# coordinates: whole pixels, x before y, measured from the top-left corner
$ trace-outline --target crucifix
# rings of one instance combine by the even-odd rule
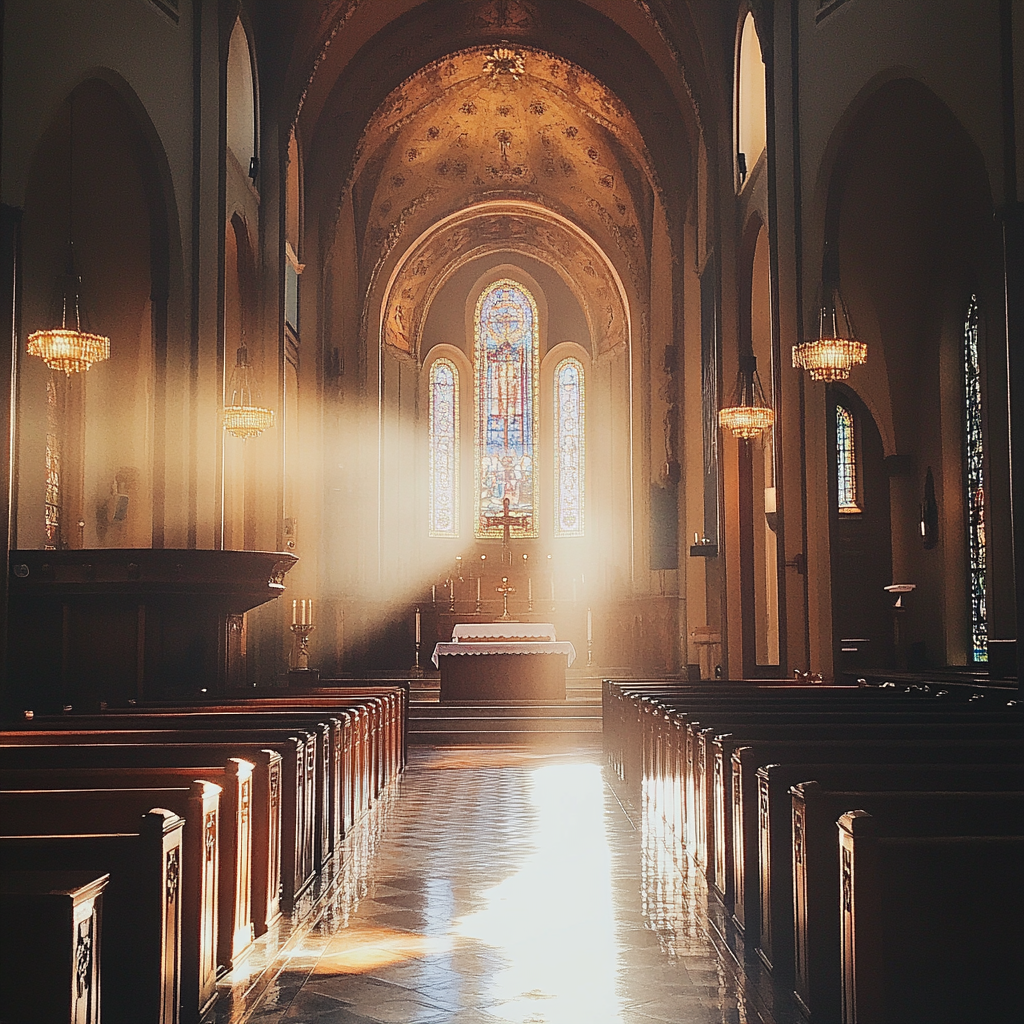
[[[499,516],[486,516],[484,521],[487,527],[503,527],[502,550],[502,566],[511,566],[511,550],[510,546],[511,528],[526,529],[530,527],[531,517],[526,515],[511,515],[510,510],[510,499],[506,496],[503,500],[503,514]]]
[[[511,621],[511,617],[508,610],[508,599],[509,595],[515,593],[516,589],[508,584],[508,576],[502,576],[502,586],[495,588],[497,592],[502,594],[503,598],[503,612],[498,621]]]

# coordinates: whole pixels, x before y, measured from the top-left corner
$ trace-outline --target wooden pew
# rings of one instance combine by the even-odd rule
[[[53,739],[49,745],[8,743],[5,734],[0,733],[0,770],[60,768],[160,768],[178,766],[199,772],[213,762],[225,762],[239,752],[254,765],[252,797],[252,847],[251,874],[252,914],[256,935],[263,934],[281,915],[285,874],[295,870],[294,852],[285,865],[282,837],[285,805],[291,808],[291,822],[294,829],[295,789],[295,767],[300,757],[304,766],[304,745],[300,739],[293,740],[290,758],[283,759],[279,751],[251,744],[146,743],[90,743],[71,741],[64,733]],[[288,848],[293,852],[296,844],[291,842]],[[284,771],[286,761],[292,773]]]
[[[27,871],[0,873],[0,918],[8,924],[0,930],[0,1020],[31,1024],[91,1024],[100,1020],[102,1003],[99,965],[102,958],[102,899],[110,874],[93,871]]]
[[[196,712],[183,709],[163,712],[106,712],[100,715],[76,715],[36,717],[24,723],[24,733],[72,733],[86,736],[89,732],[124,734],[129,731],[179,731],[188,742],[240,740],[270,743],[295,737],[305,738],[304,764],[298,774],[301,800],[296,809],[299,845],[295,852],[300,872],[308,884],[332,846],[332,838],[328,835],[330,792],[333,750],[329,723],[323,715],[246,713],[238,711],[224,714]]]
[[[181,902],[180,884],[183,859],[183,819],[164,809],[152,809],[141,820],[136,833],[0,837],[0,873],[29,870],[59,870],[93,871],[111,876],[104,894],[103,942],[104,954],[100,969],[103,1004],[102,1024],[179,1024],[180,982]]]
[[[1019,1021],[1024,1000],[1024,946],[1020,924],[1024,916],[1024,895],[1020,867],[1024,859],[1024,838],[1020,835],[967,835],[951,821],[928,830],[939,835],[921,835],[903,823],[857,809],[843,814],[838,821],[842,893],[841,900],[842,1024],[1008,1024]]]
[[[127,832],[152,807],[162,807],[184,819],[180,874],[181,907],[180,992],[183,1021],[197,1021],[217,999],[217,903],[220,788],[212,783],[196,782],[186,788],[78,790],[33,790],[0,792],[0,834],[8,836],[29,835],[60,835]]]
[[[949,762],[959,756],[959,750],[936,752],[936,758],[945,757],[948,763],[908,763],[866,764],[860,763],[770,764],[755,768],[751,762],[753,748],[741,748],[732,754],[733,794],[733,890],[735,894],[733,920],[748,945],[755,948],[760,944],[762,900],[765,920],[784,918],[789,924],[785,934],[791,935],[792,907],[792,805],[790,788],[797,783],[815,780],[832,789],[841,785],[862,790],[898,789],[902,790],[991,791],[1024,789],[1024,764],[965,764]],[[770,951],[773,943],[767,935],[764,946]]]
[[[740,830],[747,838],[742,848],[744,859],[751,851],[751,815],[757,823],[757,869],[745,863],[742,871],[746,880],[753,869],[758,871],[759,921],[756,940],[752,932],[749,940],[768,969],[785,981],[791,977],[793,969],[793,916],[789,861],[784,859],[780,872],[777,848],[774,856],[768,840],[768,806],[759,804],[757,770],[764,765],[795,763],[868,765],[883,764],[1015,765],[1022,762],[1021,745],[1016,740],[990,741],[983,738],[954,744],[942,738],[930,740],[881,741],[875,740],[800,740],[760,741],[735,750],[733,757],[733,820],[745,823]],[[748,893],[752,881],[745,881],[744,888]]]
[[[218,911],[218,938],[217,961],[221,969],[230,970],[246,954],[254,939],[252,904],[252,881],[254,797],[254,764],[238,758],[229,758],[224,768],[157,767],[6,769],[0,779],[4,790],[142,789],[187,786],[198,779],[221,787],[219,844]]]
[[[739,720],[741,716],[732,716],[724,733],[719,732],[719,725],[709,728],[691,727],[695,749],[693,768],[695,778],[696,854],[703,867],[706,860],[709,882],[716,894],[732,909],[732,773],[730,766],[732,751],[747,742],[766,739],[809,738],[845,738],[845,734],[897,738],[914,735],[939,736],[945,733],[958,738],[967,730],[985,728],[986,735],[1024,739],[1024,722],[1013,714],[948,711],[890,709],[878,710],[857,708],[846,711],[797,712],[789,717],[777,714],[751,715],[749,724]]]
[[[826,791],[818,782],[808,782],[793,786],[793,865],[795,966],[794,995],[811,1024],[826,1024],[841,1018],[841,967],[840,862],[837,819],[848,810],[859,808],[897,822],[909,835],[1020,835],[1024,821],[1024,792],[977,793],[948,793],[842,792]],[[996,875],[990,900],[998,900],[1003,879]]]

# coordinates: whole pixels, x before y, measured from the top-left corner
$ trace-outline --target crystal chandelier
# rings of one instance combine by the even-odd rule
[[[231,396],[230,402],[226,404],[223,413],[223,426],[228,432],[242,439],[259,436],[265,430],[274,426],[275,420],[274,410],[260,406],[260,396],[251,366],[249,364],[245,342],[236,351],[236,361],[228,385]]]
[[[42,359],[51,369],[63,371],[69,378],[72,373],[85,372],[95,363],[110,359],[110,338],[83,329],[84,318],[80,294],[81,282],[75,267],[73,240],[74,181],[73,146],[74,138],[73,105],[69,99],[68,212],[68,245],[65,273],[58,278],[56,302],[52,316],[57,326],[33,332],[27,339],[27,352]]]
[[[765,398],[756,367],[756,357],[749,354],[741,357],[737,380],[731,405],[720,410],[718,415],[720,428],[729,430],[737,437],[748,440],[758,437],[774,425],[775,412]]]
[[[818,337],[813,340],[794,345],[792,351],[793,367],[808,370],[813,380],[826,382],[848,379],[852,366],[866,363],[868,345],[856,339],[848,311],[837,286],[833,286],[827,299],[822,303],[819,314]]]

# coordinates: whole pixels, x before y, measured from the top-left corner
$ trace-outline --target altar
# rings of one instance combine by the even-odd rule
[[[441,671],[440,701],[565,700],[565,672],[575,659],[575,650],[571,642],[557,641],[553,624],[547,623],[507,622],[457,624],[453,630],[451,642],[437,642],[431,661]]]

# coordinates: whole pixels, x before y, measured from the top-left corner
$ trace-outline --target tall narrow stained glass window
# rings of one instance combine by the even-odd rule
[[[585,414],[584,372],[580,361],[570,357],[561,361],[555,369],[555,505],[554,528],[555,536],[571,537],[584,535]]]
[[[841,404],[837,404],[836,413],[838,512],[846,514],[862,512],[857,500],[857,480],[854,417],[851,411]]]
[[[429,378],[429,536],[457,538],[459,529],[458,491],[459,487],[459,420],[458,369],[449,359],[439,358],[431,366]]]
[[[530,292],[512,279],[502,279],[485,288],[478,301],[475,314],[474,379],[476,425],[475,444],[475,537],[480,538],[501,538],[503,528],[488,526],[485,518],[502,514],[504,498],[508,498],[510,513],[530,518],[526,527],[515,531],[514,537],[537,537],[535,415],[538,404],[539,330],[536,304]]]
[[[44,504],[45,549],[57,549],[61,547],[61,514],[62,496],[61,492],[62,470],[61,430],[64,397],[62,385],[56,372],[52,372],[46,385],[45,491]]]
[[[973,662],[987,662],[985,498],[983,466],[984,461],[981,380],[979,361],[979,315],[977,297],[971,296],[964,324],[963,341],[964,376],[965,486],[969,563],[969,589],[971,620],[971,654]]]

